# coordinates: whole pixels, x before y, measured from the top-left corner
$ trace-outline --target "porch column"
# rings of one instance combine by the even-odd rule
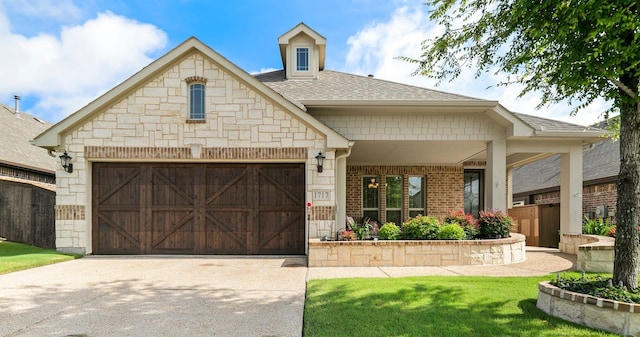
[[[513,202],[513,168],[508,168],[507,171],[507,194],[506,192],[507,200],[507,209],[508,209],[512,208]]]
[[[582,196],[583,164],[582,160],[583,150],[581,145],[571,147],[568,153],[562,153],[561,158],[560,187],[560,203],[561,207],[560,214],[560,229],[562,234],[571,233],[577,234],[582,233]]]
[[[336,220],[335,225],[331,234],[335,240],[336,233],[339,229],[343,228],[346,220],[346,185],[347,159],[345,156],[339,157],[337,155],[335,173],[336,171],[336,188],[335,186],[336,194]]]
[[[486,209],[495,210],[507,211],[507,200],[506,196],[507,192],[506,179],[506,140],[503,138],[499,138],[487,143],[487,155],[486,172],[485,177],[486,181],[485,185],[486,189]]]

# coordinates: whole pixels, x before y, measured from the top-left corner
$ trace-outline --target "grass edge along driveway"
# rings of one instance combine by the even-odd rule
[[[75,259],[81,257],[81,255],[60,253],[52,249],[45,249],[18,243],[6,241],[0,241],[0,275],[8,273],[37,267],[61,262]]]
[[[614,334],[594,330],[552,317],[536,308],[538,282],[553,279],[554,275],[539,277],[474,277],[440,276],[378,279],[367,278],[314,280],[308,281],[304,317],[304,337],[331,336],[417,336],[474,337],[483,336],[556,337],[560,336],[575,337],[618,336]]]

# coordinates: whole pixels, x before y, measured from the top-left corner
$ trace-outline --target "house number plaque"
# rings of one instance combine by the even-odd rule
[[[330,200],[330,191],[324,190],[315,190],[317,191],[313,191],[313,200],[326,200],[326,201]]]

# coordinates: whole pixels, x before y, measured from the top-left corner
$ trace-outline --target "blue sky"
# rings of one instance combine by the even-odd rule
[[[327,38],[326,68],[364,75],[373,74],[378,78],[435,89],[435,80],[412,76],[413,66],[398,60],[397,56],[419,56],[420,42],[439,31],[428,19],[428,9],[421,0],[326,0],[320,1],[264,0],[0,0],[0,102],[13,108],[13,94],[21,95],[21,110],[54,123],[69,115],[110,89],[191,36],[196,37],[251,74],[282,67],[276,38],[302,21]],[[518,100],[519,86],[495,87],[502,77],[483,75],[477,79],[473,78],[474,69],[469,69],[459,78],[436,89],[487,99],[497,100],[510,110],[585,125],[595,122],[608,105],[598,101],[575,117],[569,117],[570,107],[560,103],[537,111],[538,95],[532,94]]]

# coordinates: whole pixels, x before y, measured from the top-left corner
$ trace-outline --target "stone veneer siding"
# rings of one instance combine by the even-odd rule
[[[386,182],[386,176],[402,176],[405,192],[408,188],[408,176],[425,176],[426,202],[426,214],[440,218],[446,216],[449,212],[463,208],[464,169],[460,166],[347,166],[347,215],[357,220],[362,217],[362,182],[363,176],[378,176],[380,182]],[[386,190],[379,186],[379,210],[382,222],[386,222]],[[409,211],[408,194],[404,193],[402,214],[404,219],[408,218]]]
[[[592,328],[608,331],[627,336],[640,336],[640,304],[622,302],[594,297],[589,295],[573,292],[561,289],[552,285],[548,282],[540,282],[537,303],[537,307],[549,315]]]
[[[103,111],[95,112],[93,116],[63,136],[63,145],[73,158],[74,172],[68,173],[59,168],[57,172],[57,204],[59,208],[56,224],[56,246],[61,250],[91,253],[91,225],[87,219],[91,219],[90,172],[91,161],[143,161],[226,162],[304,162],[306,166],[306,199],[310,201],[314,190],[331,191],[329,199],[314,201],[314,219],[324,219],[309,222],[309,238],[317,237],[335,226],[335,218],[329,218],[335,211],[335,152],[326,148],[326,138],[254,88],[241,81],[233,74],[220,67],[210,59],[195,51],[166,68],[146,83],[142,83]],[[185,79],[199,76],[206,80],[205,89],[206,116],[204,123],[188,123],[188,85]],[[322,174],[317,172],[315,157],[322,150],[326,157]],[[85,220],[68,215],[68,209],[86,208]]]

